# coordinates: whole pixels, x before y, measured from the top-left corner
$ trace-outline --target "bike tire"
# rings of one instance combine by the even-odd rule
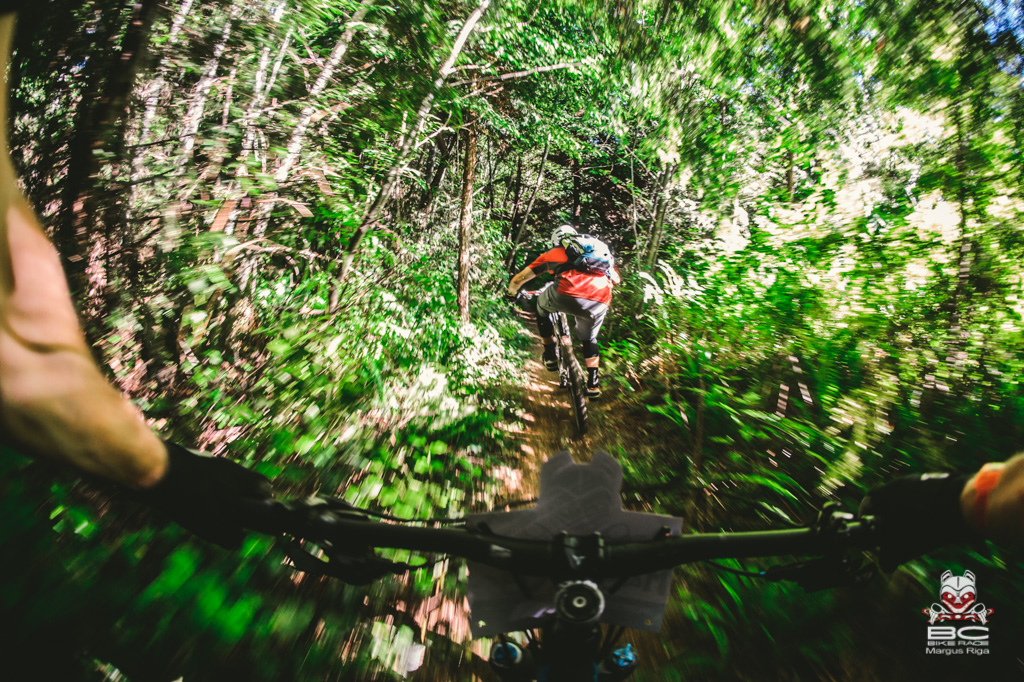
[[[573,350],[573,343],[571,334],[565,314],[560,312],[552,315],[554,325],[558,340],[556,344],[556,352],[559,362],[560,386],[568,390],[570,403],[577,432],[580,436],[585,435],[588,421],[584,374]]]
[[[585,382],[582,370],[574,353],[570,353],[568,389],[577,431],[580,436],[585,435],[588,421]]]

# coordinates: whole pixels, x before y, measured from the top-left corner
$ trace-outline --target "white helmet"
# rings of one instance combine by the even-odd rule
[[[556,227],[551,236],[552,245],[559,246],[564,236],[571,234],[577,234],[577,230],[573,226],[566,224]]]

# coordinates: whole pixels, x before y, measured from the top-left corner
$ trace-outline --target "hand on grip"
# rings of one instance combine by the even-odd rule
[[[969,476],[963,474],[929,473],[901,477],[869,492],[860,505],[860,516],[875,516],[878,528],[880,565],[886,570],[892,570],[900,564],[946,544],[965,543],[976,538],[963,516],[960,506],[960,495]]]
[[[262,502],[274,498],[269,479],[228,459],[195,453],[173,443],[166,443],[168,455],[168,467],[166,473],[157,484],[142,493],[144,501],[168,514],[173,520],[200,537],[226,548],[238,548],[244,533],[245,508],[255,502]]]

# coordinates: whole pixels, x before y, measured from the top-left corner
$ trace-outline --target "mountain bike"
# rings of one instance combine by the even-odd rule
[[[577,433],[580,437],[586,433],[588,420],[585,375],[575,354],[573,346],[573,336],[565,313],[557,311],[548,314],[553,326],[556,341],[555,352],[560,387],[567,389]],[[539,291],[520,291],[515,300],[523,308],[537,315],[536,300],[540,293]]]
[[[673,566],[699,561],[790,555],[815,557],[756,571],[742,571],[712,563],[717,568],[769,580],[794,580],[810,590],[860,582],[874,574],[862,551],[879,544],[874,517],[856,518],[827,503],[812,525],[799,529],[681,535],[682,520],[671,516],[624,511],[621,504],[622,467],[607,453],[597,452],[589,464],[577,464],[565,450],[550,458],[542,467],[540,494],[533,508],[471,514],[461,519],[415,521],[357,507],[337,498],[313,498],[303,501],[254,503],[243,511],[249,529],[283,536],[285,550],[295,569],[362,585],[388,575],[432,567],[437,562],[401,563],[377,556],[375,549],[392,548],[464,558],[468,561],[470,618],[473,637],[494,637],[489,662],[497,678],[503,681],[613,682],[626,679],[637,667],[637,656],[631,645],[618,646],[625,627],[658,631],[669,599]]]

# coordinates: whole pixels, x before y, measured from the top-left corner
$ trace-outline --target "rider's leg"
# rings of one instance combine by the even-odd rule
[[[599,386],[599,347],[595,337],[590,339],[582,343],[587,374],[587,393],[589,397],[598,397],[601,393]]]
[[[576,315],[575,333],[582,345],[585,363],[587,370],[587,392],[589,397],[598,397],[601,393],[598,382],[599,364],[599,352],[598,335],[608,309],[608,305],[586,300],[580,300],[580,306],[584,313]]]
[[[545,345],[554,343],[554,328],[549,316],[549,313],[542,313],[538,312],[537,319],[538,332],[544,341]]]
[[[555,349],[554,327],[548,315],[560,309],[556,307],[557,289],[550,283],[540,291],[536,301],[536,311],[538,331],[544,343],[543,362],[548,370],[553,371],[558,370]]]
[[[544,347],[542,360],[548,370],[554,371],[558,370],[555,350],[554,327],[550,319],[547,314],[538,314],[537,320],[538,324],[538,329],[543,341]]]

